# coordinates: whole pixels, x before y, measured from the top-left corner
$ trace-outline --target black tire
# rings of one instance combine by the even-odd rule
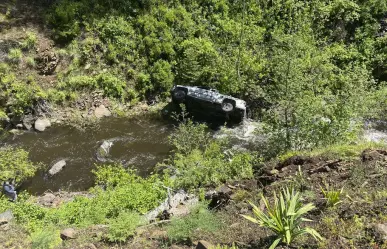
[[[180,103],[184,102],[184,101],[186,97],[186,92],[184,90],[180,89],[176,89],[173,93],[173,96],[174,100]]]
[[[235,101],[229,99],[225,99],[225,101],[224,99],[221,105],[221,107],[223,111],[229,113],[227,112],[232,112],[234,110],[235,106]]]

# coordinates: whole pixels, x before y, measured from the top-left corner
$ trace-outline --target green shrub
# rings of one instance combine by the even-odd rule
[[[85,10],[86,6],[81,2],[75,2],[68,0],[64,0],[54,6],[46,17],[49,25],[52,27],[54,35],[54,39],[61,42],[68,42],[77,36],[80,32],[80,21],[81,13]]]
[[[222,228],[221,219],[217,217],[215,213],[212,212],[205,208],[204,203],[194,208],[188,216],[181,218],[173,218],[167,228],[168,238],[173,242],[180,242],[195,238],[195,236],[199,237],[198,231],[206,233],[212,233],[217,231]]]
[[[209,142],[211,136],[208,131],[208,127],[204,124],[199,124],[197,125],[192,122],[192,120],[187,120],[186,122],[182,122],[177,128],[177,130],[170,135],[169,140],[170,144],[175,148],[176,152],[178,152],[185,155],[188,154],[194,150],[197,149],[205,148]]]
[[[126,82],[113,75],[109,73],[105,73],[103,74],[99,74],[96,78],[96,84],[98,88],[103,90],[106,95],[109,96],[119,98],[125,98],[126,96]]]
[[[157,92],[164,92],[169,90],[173,86],[174,76],[172,72],[172,68],[170,64],[166,61],[162,60],[158,60],[153,66],[151,69],[151,78],[152,84]]]
[[[32,233],[30,237],[31,237],[32,245],[30,246],[34,249],[52,249],[58,247],[61,243],[62,241],[60,237],[60,233],[59,231],[54,229],[54,228],[47,227],[43,229]]]
[[[326,200],[326,205],[329,207],[333,207],[341,203],[342,201],[341,199],[343,194],[343,190],[344,188],[339,189],[341,190],[337,190],[333,189],[327,185],[325,191],[321,186],[321,190]]]
[[[175,187],[180,188],[191,189],[208,185],[216,185],[229,180],[247,179],[253,176],[252,162],[254,158],[251,154],[227,149],[228,144],[226,140],[215,140],[211,138],[206,126],[202,124],[194,124],[191,120],[187,120],[181,123],[175,132],[169,137],[170,143],[175,147],[175,154],[169,158],[166,172],[172,175],[176,175],[174,182]],[[166,166],[164,163],[157,166],[160,167]]]
[[[83,227],[95,224],[103,224],[107,223],[109,219],[115,219],[123,210],[132,211],[138,213],[143,214],[159,205],[160,202],[166,198],[167,192],[164,186],[168,186],[168,182],[167,177],[165,180],[155,175],[147,178],[138,177],[133,171],[124,172],[124,169],[115,169],[113,167],[122,168],[121,164],[112,166],[99,166],[95,172],[98,184],[104,184],[104,187],[96,187],[90,191],[94,196],[93,198],[79,197],[73,201],[63,205],[58,209],[50,210],[47,219],[56,224],[69,225],[74,225]]]
[[[233,156],[226,156],[223,152],[222,147],[217,142],[213,142],[203,151],[196,149],[187,155],[176,153],[173,158],[172,163],[176,170],[176,176],[174,184],[178,188],[193,189],[191,188],[202,187],[208,185],[217,185],[228,180],[247,179],[253,177],[252,162],[252,156],[248,153],[234,152]]]
[[[20,63],[21,60],[23,55],[21,50],[17,48],[14,48],[10,49],[10,50],[8,54],[8,60],[12,63],[16,64]]]
[[[111,242],[125,242],[129,237],[134,235],[135,233],[136,228],[138,227],[141,222],[141,217],[138,213],[128,212],[124,212],[126,211],[119,213],[118,217],[113,219],[109,220],[109,230],[107,236],[108,240]]]
[[[35,62],[34,58],[30,57],[27,57],[26,60],[26,65],[30,68],[34,68],[36,66],[36,62]]]
[[[32,177],[38,169],[40,165],[34,163],[29,160],[29,153],[22,149],[18,148],[6,147],[2,147],[0,150],[0,179],[4,180],[9,178],[16,179],[16,181],[20,182],[24,181],[27,177]]]
[[[86,89],[88,90],[92,90],[96,88],[96,81],[94,77],[90,76],[83,75],[79,75],[77,76],[73,76],[69,77],[66,81],[59,84],[59,88],[63,89],[80,90]]]
[[[31,32],[27,32],[27,36],[23,42],[22,41],[21,47],[24,49],[29,50],[34,48],[37,42],[37,37],[35,33]]]
[[[300,193],[286,188],[279,194],[279,200],[277,196],[274,192],[274,205],[270,206],[267,199],[262,194],[262,199],[265,204],[267,211],[267,215],[258,207],[251,203],[250,203],[253,208],[254,218],[249,216],[241,215],[245,218],[251,221],[269,229],[277,235],[277,239],[271,244],[270,249],[275,248],[281,241],[289,245],[294,241],[294,239],[305,234],[310,234],[316,239],[322,239],[318,232],[311,228],[307,227],[301,228],[300,226],[303,221],[309,221],[303,217],[303,216],[316,207],[311,203],[304,205],[301,203]]]

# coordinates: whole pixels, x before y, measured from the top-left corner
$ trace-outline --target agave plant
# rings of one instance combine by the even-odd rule
[[[262,195],[263,200],[267,210],[267,215],[259,208],[252,203],[250,204],[253,208],[254,217],[247,216],[243,215],[243,217],[253,222],[258,224],[262,227],[268,228],[276,234],[277,238],[270,247],[270,249],[274,249],[280,242],[286,243],[288,245],[292,243],[296,238],[302,235],[309,234],[318,240],[322,240],[322,238],[318,232],[312,228],[306,227],[301,228],[300,224],[304,221],[312,221],[302,217],[316,207],[311,203],[303,205],[301,201],[300,193],[285,187],[279,195],[279,199],[274,192],[274,205],[270,206],[267,199]]]

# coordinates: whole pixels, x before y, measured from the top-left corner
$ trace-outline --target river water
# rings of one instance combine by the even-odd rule
[[[97,158],[97,152],[103,142],[107,140],[112,142],[113,144],[109,152],[109,161],[120,162],[126,166],[136,168],[140,175],[146,175],[150,173],[156,164],[166,158],[171,148],[168,144],[167,136],[171,133],[173,126],[160,120],[113,118],[108,118],[100,121],[98,126],[81,131],[69,126],[53,126],[42,133],[32,132],[27,132],[21,135],[10,136],[1,141],[2,146],[7,145],[18,146],[25,149],[30,152],[30,159],[34,162],[39,162],[43,163],[45,167],[37,173],[34,177],[23,184],[22,188],[33,194],[40,194],[48,190],[55,191],[62,190],[71,191],[84,190],[94,185],[94,179],[91,170],[98,164],[102,163]],[[66,166],[56,175],[49,177],[47,173],[51,166],[61,160],[66,160]]]

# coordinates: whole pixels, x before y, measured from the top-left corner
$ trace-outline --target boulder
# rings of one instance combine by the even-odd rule
[[[376,237],[377,238],[380,240],[385,240],[383,241],[387,240],[387,223],[383,223],[385,224],[375,224],[373,227]]]
[[[7,211],[0,214],[0,224],[6,224],[10,222],[12,220],[13,220],[14,217],[12,211],[8,210]]]
[[[60,236],[62,240],[75,239],[76,237],[76,233],[75,229],[71,228],[67,228],[63,230],[62,230],[60,234]]]
[[[94,115],[98,118],[107,117],[111,116],[111,112],[103,105],[101,105],[94,110]]]
[[[64,167],[66,166],[66,161],[64,160],[62,160],[54,164],[51,168],[48,173],[52,176],[60,172],[63,168]]]
[[[23,118],[22,123],[25,128],[25,129],[30,130],[31,130],[34,123],[34,119],[33,115],[25,115]]]
[[[45,206],[51,206],[54,201],[56,197],[54,194],[50,193],[45,193],[44,195],[38,198],[39,203],[40,203]]]
[[[207,249],[214,248],[214,246],[210,243],[204,240],[200,240],[197,245],[196,248],[197,249]]]
[[[113,145],[113,142],[111,141],[105,140],[98,149],[96,155],[98,160],[104,162],[106,162],[109,155],[110,149]]]
[[[42,132],[47,128],[51,126],[51,124],[50,120],[49,120],[45,118],[41,118],[37,120],[36,119],[34,126],[34,128],[38,131]]]

